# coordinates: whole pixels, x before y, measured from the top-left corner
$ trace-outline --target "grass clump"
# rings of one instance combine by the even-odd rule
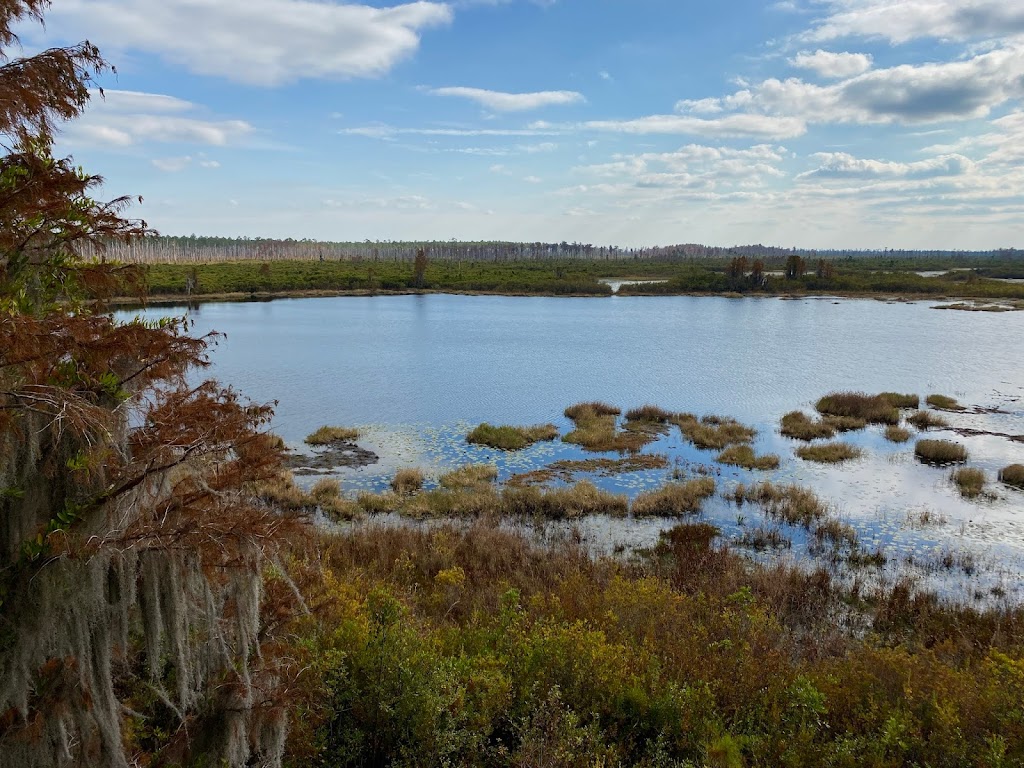
[[[890,401],[887,397],[880,395],[870,395],[858,392],[835,392],[827,395],[819,400],[816,404],[816,410],[820,413],[827,416],[856,418],[871,423],[899,424],[899,410]]]
[[[644,446],[656,439],[656,435],[646,430],[637,430],[617,431],[615,422],[621,409],[601,402],[589,402],[577,404],[566,409],[565,415],[574,422],[576,428],[564,437],[562,441],[579,445],[586,450],[592,452],[637,452]]]
[[[684,437],[699,448],[710,450],[722,450],[731,445],[752,443],[757,431],[732,419],[715,416],[706,416],[699,420],[693,414],[675,414],[672,420],[679,428]]]
[[[739,504],[746,502],[755,503],[762,507],[768,516],[791,525],[799,525],[809,529],[817,522],[829,517],[829,507],[810,490],[796,485],[777,485],[770,482],[763,482],[750,486],[738,485],[729,498]]]
[[[424,483],[424,476],[421,470],[417,468],[403,468],[398,471],[391,482],[391,487],[394,492],[401,496],[411,495],[421,490]]]
[[[823,421],[830,426],[834,427],[838,432],[843,432],[858,431],[864,429],[867,425],[866,420],[858,417],[846,416],[830,416],[825,417]]]
[[[543,490],[533,487],[506,489],[501,498],[501,511],[509,516],[540,517],[551,519],[573,519],[593,515],[604,515],[623,517],[628,513],[628,500],[626,496],[611,493],[598,488],[588,481],[582,481],[572,486]]]
[[[714,479],[704,477],[680,483],[669,483],[658,489],[638,495],[633,502],[632,513],[635,517],[676,517],[700,512],[704,501],[714,495],[716,486]]]
[[[914,413],[907,418],[907,422],[921,431],[925,431],[929,429],[938,429],[945,428],[949,426],[948,422],[942,417],[925,410],[921,410]]]
[[[926,401],[929,406],[937,410],[950,411],[954,412],[965,410],[964,406],[960,405],[956,399],[948,396],[936,394],[927,396]]]
[[[895,425],[888,425],[885,431],[885,437],[888,441],[899,444],[909,442],[911,435],[910,431],[902,427]]]
[[[336,443],[346,443],[353,442],[359,438],[360,434],[358,429],[334,426],[323,426],[305,438],[306,443],[312,446],[324,446]]]
[[[537,442],[551,441],[558,437],[558,428],[551,424],[527,427],[511,426],[494,426],[484,422],[467,435],[467,442],[507,451],[515,451],[524,449]]]
[[[919,440],[915,447],[915,454],[922,462],[933,464],[948,464],[965,462],[968,455],[965,446],[955,442],[942,440]]]
[[[1024,490],[1024,465],[1020,464],[1013,464],[1002,469],[999,473],[999,478],[1000,482],[1013,487]]]
[[[662,424],[669,422],[673,418],[674,414],[655,405],[646,404],[640,407],[632,409],[626,412],[625,417],[627,421],[642,422],[648,422]]]
[[[796,453],[799,458],[813,462],[835,464],[858,458],[864,453],[860,448],[847,443],[837,442],[823,444],[804,446],[797,449]]]
[[[831,424],[823,421],[814,421],[801,411],[793,411],[783,416],[781,422],[781,434],[787,437],[808,441],[820,438],[833,438],[837,429]]]
[[[984,471],[978,468],[961,468],[956,470],[952,473],[951,478],[964,498],[970,499],[974,499],[982,495],[986,480]]]
[[[513,475],[506,480],[506,485],[513,486],[541,485],[557,480],[568,483],[572,482],[577,474],[591,473],[603,477],[612,477],[629,473],[669,468],[669,460],[662,455],[638,454],[615,459],[600,458],[581,460],[559,460],[539,469]]]
[[[901,409],[917,409],[920,405],[920,397],[915,394],[905,394],[890,392],[882,392],[879,396],[887,401],[894,407]]]
[[[735,445],[727,448],[717,456],[718,463],[734,466],[739,466],[747,469],[770,470],[778,469],[781,462],[779,456],[772,454],[758,456],[749,445]]]
[[[264,501],[286,511],[311,513],[319,510],[330,517],[340,520],[351,520],[362,516],[362,510],[357,504],[342,497],[340,484],[337,480],[329,478],[321,479],[307,492],[298,486],[291,472],[282,472],[278,476],[260,483],[256,488],[256,495]]]
[[[739,546],[759,551],[785,549],[792,548],[792,541],[777,527],[758,526],[758,527],[744,530],[743,535],[736,541]]]
[[[489,486],[497,479],[498,471],[496,466],[489,464],[477,464],[473,465],[467,465],[442,475],[438,480],[441,487],[451,490],[478,489]]]

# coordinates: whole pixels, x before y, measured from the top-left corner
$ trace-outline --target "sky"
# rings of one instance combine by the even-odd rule
[[[339,241],[435,239],[579,242],[630,247],[692,242],[719,245],[758,243],[801,248],[983,249],[1024,245],[1024,0],[727,0],[470,0],[354,3],[331,0],[53,0],[44,29],[30,25],[19,29],[25,53],[89,39],[116,67],[83,116],[65,126],[56,150],[106,178],[105,195],[142,195],[132,212],[165,234],[310,238]]]

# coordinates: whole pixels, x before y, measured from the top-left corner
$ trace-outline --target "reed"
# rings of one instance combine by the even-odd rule
[[[422,471],[417,468],[403,468],[398,471],[391,482],[391,487],[394,492],[401,496],[405,496],[413,494],[421,490],[425,479]]]
[[[321,446],[330,445],[336,443],[346,443],[353,442],[359,438],[360,434],[358,429],[334,426],[323,426],[305,438],[305,442],[312,446]]]
[[[801,411],[793,411],[784,415],[781,420],[781,435],[806,441],[810,441],[821,438],[831,438],[835,436],[836,428],[831,424],[824,421],[814,421]]]
[[[1013,464],[1002,469],[999,473],[999,481],[1010,486],[1024,490],[1024,465],[1020,464]]]
[[[968,457],[966,447],[956,442],[941,440],[919,440],[915,447],[915,454],[919,460],[925,463],[942,465],[943,464],[961,463],[966,461]]]
[[[911,435],[910,431],[902,427],[895,425],[887,425],[885,432],[885,437],[888,441],[899,444],[909,442]]]
[[[986,477],[984,471],[978,468],[968,468],[964,467],[953,471],[951,478],[962,496],[969,499],[975,499],[983,494],[986,481]]]
[[[890,392],[882,392],[879,396],[887,401],[893,406],[899,409],[917,409],[920,405],[920,399],[919,395],[913,394],[905,394]]]
[[[555,440],[558,436],[559,432],[556,426],[549,424],[525,427],[504,425],[498,427],[484,422],[478,426],[467,435],[467,442],[507,451],[516,451],[524,449],[535,443]]]
[[[729,418],[714,416],[706,416],[699,420],[693,414],[675,414],[672,420],[679,428],[683,436],[698,448],[720,451],[731,445],[751,443],[758,432],[754,429]]]
[[[781,463],[779,455],[769,454],[758,456],[749,445],[735,445],[727,448],[715,459],[720,463],[733,466],[739,466],[747,469],[768,470],[778,469]]]
[[[631,511],[634,517],[676,517],[700,512],[705,500],[714,495],[716,486],[715,481],[711,478],[704,477],[678,483],[669,483],[658,489],[640,494],[634,500]]]
[[[824,417],[823,421],[830,426],[834,427],[837,432],[845,432],[858,431],[864,429],[867,425],[867,421],[863,418],[848,416],[834,416],[830,415]]]
[[[925,431],[931,429],[940,429],[948,427],[949,423],[942,417],[929,411],[924,410],[920,410],[911,415],[907,418],[907,422],[921,431]]]
[[[818,463],[837,464],[858,458],[864,453],[861,449],[848,443],[836,442],[831,443],[803,446],[797,449],[796,454],[801,459]]]
[[[830,508],[808,489],[794,485],[777,485],[770,482],[762,482],[749,486],[737,486],[731,498],[735,501],[743,501],[760,505],[768,516],[782,521],[790,525],[799,525],[809,529],[817,522],[830,516]]]
[[[674,414],[655,405],[647,404],[637,408],[632,409],[626,412],[625,417],[628,421],[648,422],[664,424],[672,419]]]
[[[965,410],[965,407],[958,403],[958,401],[954,398],[938,394],[931,394],[926,399],[926,403],[931,407],[938,410],[956,412]]]
[[[617,416],[621,413],[621,409],[617,407],[601,401],[591,401],[577,404],[569,407],[565,410],[564,415],[572,421],[577,421],[582,418],[586,418],[598,416]]]
[[[545,490],[532,487],[507,488],[503,493],[501,499],[501,511],[508,516],[539,517],[550,519],[573,519],[594,515],[606,515],[623,518],[628,512],[628,500],[626,496],[611,493],[598,488],[588,481],[582,481],[572,486]]]
[[[819,400],[816,404],[816,410],[823,415],[832,416],[857,418],[869,423],[899,424],[899,410],[885,396],[879,395],[874,396],[859,392],[835,392],[827,395]]]
[[[736,542],[739,546],[759,551],[785,549],[792,548],[792,541],[777,527],[758,526],[758,527],[746,529]]]
[[[488,486],[496,480],[498,475],[498,470],[496,466],[489,464],[475,464],[464,466],[442,475],[438,480],[441,487],[451,490],[475,489]]]

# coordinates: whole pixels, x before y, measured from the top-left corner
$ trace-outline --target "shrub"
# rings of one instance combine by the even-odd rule
[[[938,410],[951,411],[961,411],[965,410],[964,406],[960,405],[956,399],[942,395],[934,394],[928,396],[926,401],[929,406]]]
[[[360,433],[358,429],[333,426],[323,426],[305,438],[305,442],[312,446],[323,446],[335,443],[346,443],[355,441],[360,437]]]
[[[715,481],[710,478],[700,478],[680,483],[670,483],[656,490],[643,493],[637,496],[633,503],[632,512],[635,517],[671,517],[698,513],[701,509],[704,501],[714,495],[716,486]]]
[[[986,479],[984,471],[978,468],[961,468],[953,471],[951,478],[958,488],[960,493],[964,498],[973,499],[981,495],[983,492]]]
[[[521,450],[537,442],[550,441],[556,439],[559,433],[557,427],[551,424],[528,427],[508,426],[493,426],[484,422],[467,435],[467,442],[486,446],[502,450],[511,451]]]
[[[424,481],[424,476],[421,470],[417,468],[403,468],[398,471],[390,483],[392,488],[398,495],[410,495],[422,489]]]
[[[1024,490],[1024,465],[1018,464],[1013,464],[1002,469],[999,474],[999,480],[1005,484]]]
[[[895,443],[905,443],[909,441],[911,434],[907,429],[894,425],[888,425],[885,431],[885,436],[888,441]]]
[[[724,464],[743,467],[748,469],[771,470],[777,469],[780,465],[780,457],[772,453],[758,457],[749,445],[738,445],[728,447],[717,456],[717,461]]]
[[[735,420],[716,416],[706,416],[699,420],[691,414],[676,414],[672,420],[679,428],[684,437],[699,448],[713,450],[722,450],[730,445],[750,443],[756,435],[756,430],[741,424]]]
[[[879,396],[887,401],[893,406],[900,409],[915,409],[919,408],[920,402],[920,397],[915,394],[903,394],[891,392],[882,392]]]
[[[834,436],[836,431],[835,427],[828,423],[820,421],[814,421],[801,411],[794,411],[783,415],[781,422],[781,434],[788,437],[808,441],[820,438],[830,438]]]
[[[816,410],[823,415],[858,418],[870,423],[898,424],[899,420],[899,411],[885,396],[877,395],[873,396],[857,392],[836,392],[825,396],[816,403]]]
[[[923,431],[934,428],[945,428],[949,426],[948,422],[942,417],[927,411],[918,411],[907,418],[907,422],[918,429]]]
[[[796,453],[802,459],[819,463],[839,463],[858,458],[863,454],[861,449],[846,443],[838,442],[832,443],[804,446],[797,449]]]
[[[967,461],[967,451],[961,444],[950,441],[940,440],[919,440],[915,447],[915,455],[922,461],[926,463],[937,464],[961,463]]]

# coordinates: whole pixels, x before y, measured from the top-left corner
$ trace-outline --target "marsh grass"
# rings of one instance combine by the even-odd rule
[[[926,399],[926,403],[931,407],[938,410],[956,412],[965,410],[965,407],[958,403],[958,401],[954,398],[938,394],[931,394]]]
[[[736,542],[739,546],[760,551],[771,550],[788,549],[792,547],[792,540],[784,535],[779,527],[758,526],[754,528],[747,528]]]
[[[616,407],[602,402],[586,402],[566,408],[565,416],[574,422],[575,429],[562,438],[564,442],[580,445],[584,450],[592,452],[604,452],[635,453],[658,437],[654,430],[644,430],[636,429],[617,432],[616,425],[617,417],[621,410]]]
[[[526,427],[505,425],[497,426],[483,423],[470,432],[467,436],[467,442],[507,451],[516,451],[524,449],[535,443],[555,440],[559,434],[558,428],[551,424],[539,425]]]
[[[921,410],[907,417],[907,422],[921,431],[925,431],[931,429],[940,429],[948,427],[949,423],[942,417],[929,411]]]
[[[799,447],[796,451],[797,456],[803,460],[821,463],[836,464],[859,458],[863,453],[862,449],[847,443],[838,442],[812,445]]]
[[[943,440],[919,440],[915,447],[915,456],[924,463],[940,465],[966,462],[968,456],[966,448],[959,443]]]
[[[391,487],[394,492],[401,496],[411,495],[422,490],[425,478],[423,472],[417,468],[402,468],[396,474],[391,483]]]
[[[986,481],[986,477],[984,471],[978,468],[970,468],[967,467],[954,470],[951,475],[951,479],[957,487],[960,493],[964,498],[971,499],[977,498],[983,494]]]
[[[910,431],[902,427],[895,425],[887,425],[885,432],[885,437],[888,441],[899,444],[909,442],[911,435]]]
[[[740,445],[752,442],[757,433],[755,429],[746,426],[733,419],[715,416],[705,416],[699,420],[692,413],[675,414],[672,420],[679,428],[683,436],[698,448],[720,451],[731,445]]]
[[[759,505],[768,516],[794,526],[799,525],[809,530],[816,522],[830,517],[830,508],[808,489],[795,485],[778,485],[767,481],[748,486],[740,484],[726,497],[738,504],[746,502]]]
[[[358,429],[334,426],[323,426],[305,438],[305,442],[312,446],[324,446],[336,443],[346,443],[353,442],[359,438],[360,434]]]
[[[676,517],[700,512],[705,500],[713,496],[717,485],[713,479],[704,477],[682,482],[675,482],[667,484],[658,489],[639,494],[635,499],[632,506],[633,517]]]
[[[560,460],[539,469],[513,475],[506,480],[506,485],[513,486],[542,485],[557,480],[569,483],[579,474],[593,474],[603,477],[612,477],[623,474],[652,470],[667,469],[670,465],[666,456],[658,454],[639,454],[615,459],[601,458],[582,460]]]
[[[470,464],[442,475],[439,479],[439,486],[451,490],[476,489],[489,486],[497,479],[498,471],[496,466],[489,464]]]
[[[256,487],[256,495],[264,501],[286,511],[299,512],[315,512],[317,509],[336,520],[351,520],[362,516],[362,510],[357,504],[342,497],[340,484],[337,480],[330,478],[321,479],[307,492],[298,486],[291,472],[282,472],[276,477],[259,483]]]
[[[1024,490],[1024,465],[1020,464],[1013,464],[1002,469],[999,473],[999,478],[1000,482],[1013,487]]]
[[[824,417],[823,421],[830,426],[834,427],[837,432],[845,432],[858,431],[864,429],[867,425],[867,421],[861,418],[848,416],[833,416],[829,415]]]
[[[827,416],[844,417],[860,419],[868,423],[899,424],[899,409],[884,395],[870,395],[859,392],[835,392],[822,397],[816,404],[816,410],[820,413]]]
[[[772,470],[779,468],[781,462],[780,457],[774,454],[769,454],[758,456],[749,445],[735,445],[727,448],[719,454],[716,460],[723,464],[742,467],[747,469]]]
[[[810,441],[821,438],[831,438],[835,436],[836,428],[832,425],[824,421],[814,421],[801,411],[793,411],[784,415],[781,420],[781,435],[806,441]]]
[[[501,497],[502,511],[507,516],[538,517],[550,519],[572,519],[594,515],[606,515],[616,517],[625,517],[628,512],[628,498],[624,495],[614,494],[600,489],[587,481],[582,481],[572,486],[541,490],[534,487],[506,488]]]
[[[674,414],[655,405],[647,404],[637,408],[632,409],[626,412],[625,417],[627,421],[642,422],[648,422],[664,424],[668,422],[673,418]]]
[[[366,513],[375,515],[396,512],[402,504],[402,499],[396,494],[392,492],[388,492],[377,494],[366,492],[361,492],[357,497],[356,502]]]
[[[892,392],[883,392],[878,396],[888,401],[892,406],[903,410],[920,408],[920,399],[919,395],[913,394],[904,394]]]

